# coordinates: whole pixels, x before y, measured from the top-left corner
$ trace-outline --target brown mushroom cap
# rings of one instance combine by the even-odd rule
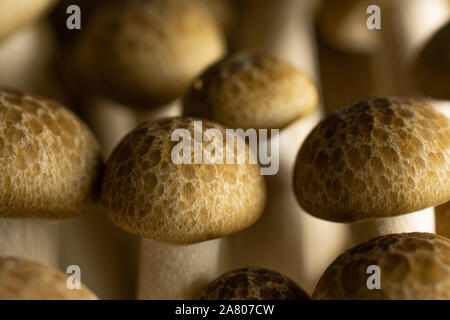
[[[141,125],[126,137],[122,141],[114,151],[107,163],[102,186],[102,202],[113,222],[128,232],[169,244],[189,244],[217,238],[236,232],[253,224],[260,216],[265,204],[266,196],[265,183],[256,164],[221,164],[217,163],[187,164],[176,165],[171,158],[172,148],[180,142],[171,141],[171,134],[176,129],[185,128],[193,137],[194,125],[194,118],[174,118],[158,120]],[[223,126],[207,121],[202,121],[203,131],[212,128],[218,129],[225,135]],[[223,154],[231,150],[232,146],[224,145]],[[209,144],[203,141],[202,150]]]
[[[340,110],[322,120],[309,135],[299,151],[295,165],[294,184],[295,193],[300,204],[307,212],[319,218],[339,222],[350,222],[382,217],[389,217],[413,212],[437,205],[450,199],[450,120],[430,107],[416,100],[399,98],[387,98],[362,101],[348,108]]]
[[[450,99],[450,22],[449,22],[432,36],[431,40],[426,45],[419,55],[414,67],[414,74],[416,79],[416,83],[419,89],[424,93],[432,97],[440,99]]]
[[[277,272],[261,268],[250,267],[232,271],[222,275],[211,283],[200,295],[200,300],[309,300],[308,295],[293,281],[287,277]]]
[[[97,9],[87,27],[79,48],[78,58],[89,72],[88,77],[94,78],[94,83],[109,96],[127,105],[144,108],[163,105],[184,94],[194,77],[206,67],[224,54],[224,38],[205,3],[197,0],[154,0],[148,1],[126,0]]]
[[[57,2],[57,0],[0,0],[0,39],[7,35],[19,27],[24,25],[35,19],[40,15],[50,8],[51,6]]]
[[[255,53],[243,52],[231,56],[210,67],[199,79],[195,80],[184,101],[184,115],[207,118],[221,123],[228,127],[245,129],[252,128],[283,128],[292,122],[316,109],[318,105],[318,93],[315,85],[309,77],[292,66],[270,55],[263,53]]]
[[[91,204],[98,199],[102,164],[102,158],[99,144],[86,125],[77,117],[57,102],[35,95],[0,89],[0,218],[30,218],[61,219],[81,214],[84,207]]]
[[[337,258],[327,269],[319,281],[312,298],[322,300],[330,299],[357,300],[382,299],[450,299],[450,240],[437,235],[426,233],[403,233],[383,236],[372,239],[348,250]],[[380,269],[381,289],[368,289],[367,280],[372,275],[367,273],[367,268],[372,265],[377,265]]]
[[[17,258],[9,257],[0,257],[0,300],[92,300],[97,300],[97,296],[82,284],[80,289],[69,289],[67,286],[67,280],[69,276],[56,269],[33,262]]]
[[[450,201],[448,202],[443,204],[435,208],[436,224],[436,233],[445,237],[450,238]]]

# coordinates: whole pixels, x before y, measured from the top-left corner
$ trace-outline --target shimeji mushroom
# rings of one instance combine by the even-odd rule
[[[375,235],[412,231],[422,231],[435,232],[433,206],[450,200],[450,120],[429,106],[416,100],[404,98],[388,98],[362,101],[334,113],[319,123],[306,139],[298,154],[294,177],[294,190],[300,205],[309,213],[321,219],[338,222],[366,222],[352,224],[356,244]]]
[[[102,202],[112,222],[121,228],[133,234],[147,238],[142,240],[139,277],[138,299],[190,299],[201,288],[217,276],[217,265],[219,261],[218,241],[207,241],[225,236],[245,228],[254,223],[259,217],[265,205],[266,195],[265,184],[257,164],[224,164],[214,158],[199,164],[176,164],[171,156],[178,142],[170,140],[175,129],[187,131],[194,139],[194,118],[169,118],[146,123],[138,127],[122,140],[107,162],[102,185]],[[185,153],[189,160],[195,159],[194,151],[204,153],[210,144],[214,143],[214,155],[224,155],[228,152],[234,152],[234,145],[223,143],[222,148],[217,140],[213,139],[209,142],[200,142],[200,150],[194,145],[191,154]],[[202,124],[203,130],[216,129],[225,136],[224,127],[203,119]],[[249,147],[245,146],[246,158],[250,158]]]
[[[49,235],[52,229],[48,222],[38,222],[29,219],[61,220],[82,214],[84,209],[98,199],[102,164],[102,158],[98,142],[84,123],[64,107],[55,101],[31,94],[2,89],[0,93],[0,196],[1,254],[30,257],[35,260],[50,264],[57,264],[57,240]]]
[[[246,129],[250,128],[259,129],[281,129],[298,119],[311,113],[318,108],[318,93],[315,85],[309,76],[287,63],[267,53],[255,52],[242,52],[230,56],[207,69],[199,78],[195,80],[183,103],[185,115],[208,118],[221,123],[228,127]]]
[[[93,79],[93,84],[103,91],[106,95],[126,105],[143,109],[166,105],[180,96],[187,90],[193,78],[207,66],[224,54],[224,38],[210,11],[203,1],[193,0],[155,0],[147,1],[131,0],[109,4],[98,9],[93,15],[82,37],[78,55],[89,74],[86,80]]]
[[[58,270],[44,265],[26,260],[13,257],[0,257],[0,300],[97,300],[97,297],[87,288],[81,283],[79,287],[69,288],[68,281],[71,281],[68,274],[65,274]]]
[[[0,0],[0,39],[6,36],[19,27],[24,25],[35,19],[40,15],[51,8],[51,6],[57,2],[57,0],[16,0],[12,1],[8,0]]]
[[[435,209],[436,221],[436,233],[445,237],[450,238],[450,201],[446,203],[436,207]]]
[[[312,299],[323,300],[378,300],[385,299],[399,300],[450,299],[450,293],[448,289],[450,285],[450,239],[429,233],[401,233],[377,237],[350,249],[341,255],[330,265],[321,278],[313,294]]]
[[[308,295],[293,281],[287,277],[275,271],[262,268],[249,267],[228,272],[222,275],[206,287],[200,294],[199,300],[309,300]]]

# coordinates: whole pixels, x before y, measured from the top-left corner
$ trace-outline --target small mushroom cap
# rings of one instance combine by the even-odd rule
[[[221,123],[228,127],[245,129],[252,128],[282,128],[301,117],[310,113],[318,106],[318,92],[316,86],[309,77],[292,66],[270,55],[263,53],[255,53],[243,52],[226,58],[210,68],[194,82],[184,101],[184,115],[207,118]]]
[[[250,267],[232,271],[222,275],[211,283],[200,295],[200,300],[309,300],[308,295],[293,281],[287,277],[277,272],[261,268]]]
[[[33,20],[50,8],[58,0],[0,0],[0,39],[10,34],[11,32]]]
[[[449,22],[432,36],[431,40],[426,45],[419,55],[413,69],[417,87],[425,94],[438,99],[450,99],[450,22]]]
[[[82,285],[80,289],[69,289],[67,286],[67,280],[70,275],[53,268],[22,259],[11,257],[0,257],[0,300],[95,300],[99,299],[89,289]]]
[[[0,89],[0,218],[28,218],[61,219],[82,214],[82,209],[98,199],[100,188],[100,178],[102,167],[102,158],[99,144],[87,126],[76,116],[57,102],[35,95]]]
[[[127,105],[145,108],[164,105],[184,94],[194,77],[210,64],[221,57],[225,50],[225,40],[210,11],[203,1],[191,0],[154,0],[148,1],[128,0],[112,4],[98,9],[89,22],[79,48],[78,59],[91,72],[86,76],[93,78],[95,84],[109,96]]]
[[[176,129],[187,129],[193,138],[194,132],[194,118],[172,118],[145,123],[137,128],[124,139],[114,151],[107,163],[102,186],[102,204],[107,209],[109,218],[118,226],[131,233],[169,244],[190,244],[221,237],[241,230],[253,224],[260,216],[265,205],[266,191],[264,179],[260,174],[258,165],[247,162],[240,164],[221,164],[217,162],[197,164],[175,164],[171,159],[172,148],[181,142],[171,140],[172,132]],[[208,129],[217,129],[225,136],[225,129],[220,125],[207,121],[202,121],[203,133]],[[233,146],[223,143],[223,155],[234,150]],[[202,151],[210,143],[202,142]],[[248,154],[248,146],[244,146]],[[193,159],[194,147],[191,154]]]
[[[450,120],[432,108],[416,100],[400,98],[382,98],[362,101],[332,114],[320,122],[307,137],[298,154],[295,166],[294,179],[294,190],[300,205],[308,212],[316,217],[331,221],[342,222],[350,222],[401,215],[421,210],[447,201],[450,197]]]
[[[322,276],[313,294],[312,299],[325,300],[347,300],[354,299],[358,300],[381,299],[450,299],[450,240],[437,235],[426,233],[403,233],[377,237],[350,249],[341,255],[330,265]],[[369,289],[367,285],[368,279],[374,272],[368,272],[368,267],[374,265],[379,266],[380,283],[381,289]]]
[[[450,238],[450,201],[447,202],[435,208],[436,224],[436,230],[437,234]]]

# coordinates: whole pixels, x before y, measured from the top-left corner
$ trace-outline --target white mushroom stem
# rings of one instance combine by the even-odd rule
[[[434,207],[429,207],[429,208],[419,211],[399,216],[386,218],[380,218],[362,222],[354,223],[350,225],[352,237],[349,246],[353,246],[375,237],[395,233],[418,232],[436,233]]]
[[[142,239],[141,244],[138,293],[138,299],[195,299],[197,294],[206,286],[218,276],[219,253],[220,239],[213,240],[187,246],[172,246],[164,244],[148,239]]]
[[[59,237],[59,224],[46,221],[31,219],[0,219],[0,256],[11,256],[25,258],[32,261],[55,267],[58,267]]]
[[[237,234],[224,239],[223,254],[225,263],[220,265],[222,272],[241,267],[255,265],[275,270],[286,275],[295,281],[310,294],[322,272],[342,250],[345,237],[345,226],[317,219],[309,215],[301,209],[296,200],[292,188],[293,167],[297,153],[303,140],[321,118],[321,110],[297,121],[280,132],[280,151],[279,155],[280,167],[278,174],[266,177],[268,188],[267,207],[259,221],[253,226]],[[312,30],[312,11],[316,1],[287,0],[283,1],[272,0],[266,1],[248,0],[243,3],[245,9],[239,44],[241,48],[261,48],[291,63],[311,76],[318,84],[315,47]]]
[[[47,89],[38,84],[45,76],[46,68],[52,53],[52,44],[47,26],[43,25],[33,25],[22,29],[0,42],[0,86],[19,89],[32,90],[41,92]],[[7,255],[21,257],[55,267],[58,265],[59,224],[45,221],[30,219],[0,219],[0,255]]]

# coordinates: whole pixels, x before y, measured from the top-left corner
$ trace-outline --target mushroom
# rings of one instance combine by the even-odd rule
[[[436,222],[436,233],[445,237],[450,238],[450,201],[448,202],[438,206],[435,208]]]
[[[3,300],[97,300],[97,297],[87,288],[81,284],[79,288],[68,289],[67,282],[70,280],[67,275],[56,269],[34,262],[14,257],[6,257],[0,257],[0,299]]]
[[[210,10],[203,1],[192,0],[157,0],[147,1],[131,0],[113,3],[98,9],[93,16],[82,37],[79,49],[80,58],[94,84],[108,96],[126,105],[143,109],[162,106],[171,102],[184,93],[195,76],[207,66],[224,54],[224,38],[219,28],[213,19]]]
[[[306,214],[297,206],[295,197],[292,193],[290,181],[296,153],[303,139],[321,117],[321,108],[315,106],[311,114],[294,119],[282,129],[279,135],[279,173],[265,176],[268,188],[268,205],[261,218],[256,224],[240,233],[225,238],[221,249],[224,256],[221,265],[221,272],[254,265],[280,271],[301,285],[308,292],[312,292],[315,284],[322,271],[342,249],[341,236],[344,228],[340,225],[312,218]],[[262,52],[299,70],[316,83],[318,82],[316,56],[311,17],[314,9],[314,1],[296,0],[264,0],[241,0],[236,4],[240,17],[237,22],[234,43],[239,52]],[[324,241],[322,234],[336,235],[336,242]],[[320,245],[322,249],[319,253],[310,244],[311,242]],[[275,83],[268,83],[264,91],[270,92],[270,87],[275,87]],[[256,108],[255,115],[263,116]],[[306,87],[314,91],[312,83]],[[258,86],[261,93],[263,86]],[[277,119],[281,118],[278,112]]]
[[[299,203],[307,212],[318,218],[338,222],[365,222],[352,225],[354,240],[357,244],[376,235],[410,231],[420,231],[435,232],[433,207],[450,199],[450,120],[422,102],[412,99],[394,97],[365,100],[338,111],[321,121],[307,137],[298,154],[295,167],[294,180],[294,190]]]
[[[183,103],[185,115],[190,116],[208,118],[232,128],[277,129],[284,128],[296,120],[311,113],[318,108],[318,90],[310,77],[289,64],[267,53],[242,52],[230,56],[207,69],[199,78],[194,81]]]
[[[450,282],[450,240],[441,236],[428,233],[420,233],[407,233],[393,234],[377,237],[350,249],[341,255],[330,265],[321,278],[313,294],[312,299],[323,300],[365,300],[374,299],[378,300],[385,299],[397,300],[432,299],[450,299],[450,293],[448,289]],[[381,286],[369,289],[368,285],[371,275],[369,270],[377,270]]]
[[[13,1],[7,0],[0,0],[0,39],[8,35],[19,27],[20,27],[34,20],[43,13],[51,8],[55,4],[57,0],[17,0]]]
[[[190,164],[174,162],[172,156],[177,143],[170,140],[175,129],[179,129],[194,136],[194,151],[198,142],[194,130],[196,123],[193,118],[170,118],[145,123],[138,127],[122,140],[108,160],[103,180],[101,197],[108,216],[114,224],[131,233],[142,237],[139,277],[138,299],[190,299],[204,285],[216,277],[219,258],[218,240],[210,241],[239,231],[254,223],[260,216],[265,204],[266,196],[265,184],[257,164],[222,164],[214,158],[199,164]],[[215,139],[208,142],[200,142],[202,155],[209,144],[214,143],[214,153],[223,155],[234,150],[234,145],[222,143],[223,150]],[[210,121],[202,120],[202,128],[206,135],[208,129],[215,129],[225,135],[224,127]],[[246,145],[246,160],[250,159],[250,151]]]
[[[293,281],[287,277],[275,271],[269,270],[263,268],[249,267],[228,272],[222,275],[211,283],[200,293],[200,300],[309,300],[308,295]]]
[[[31,219],[62,220],[82,214],[84,209],[98,199],[102,164],[102,159],[98,142],[84,123],[64,107],[55,101],[32,94],[0,89],[0,225],[2,230],[0,243],[9,244],[2,248],[1,254],[5,254],[31,258],[50,264],[57,264],[57,243],[55,227],[47,222],[39,222]]]

